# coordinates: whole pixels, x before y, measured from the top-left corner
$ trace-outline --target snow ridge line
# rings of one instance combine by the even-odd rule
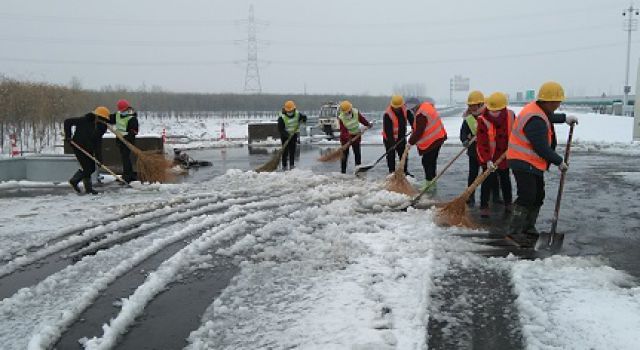
[[[146,222],[166,215],[177,209],[186,208],[194,208],[202,205],[203,201],[196,201],[175,207],[165,207],[121,220],[102,226],[97,226],[85,231],[80,235],[68,238],[52,245],[48,245],[32,254],[18,257],[12,260],[0,268],[0,278],[13,272],[17,269],[24,266],[46,257],[54,253],[77,244],[79,244],[116,230],[142,224]],[[203,202],[212,202],[220,200],[221,196],[215,196]]]
[[[162,263],[158,269],[150,274],[144,283],[138,287],[130,297],[122,300],[121,312],[107,324],[103,325],[104,333],[102,337],[89,339],[84,342],[85,349],[110,349],[117,345],[118,340],[127,330],[148,304],[155,296],[166,288],[168,284],[175,281],[180,271],[188,267],[193,262],[199,261],[199,256],[216,244],[233,239],[246,231],[247,223],[268,224],[275,214],[280,215],[290,213],[290,209],[298,208],[300,203],[294,200],[288,203],[276,199],[262,203],[267,205],[277,204],[278,208],[273,212],[260,211],[248,214],[243,217],[236,218],[223,228],[219,226],[209,230],[192,242],[169,259]]]
[[[113,250],[101,251],[95,255],[81,260],[78,264],[72,265],[40,282],[37,286],[22,289],[12,297],[0,301],[0,314],[8,315],[7,321],[17,318],[12,315],[16,307],[20,309],[20,313],[24,314],[26,309],[32,312],[27,316],[30,321],[24,320],[14,320],[18,329],[11,330],[11,322],[5,322],[5,332],[0,328],[0,338],[5,345],[13,344],[13,348],[48,349],[58,340],[64,330],[72,324],[77,318],[109,284],[149,257],[169,245],[197,234],[213,226],[217,226],[229,221],[240,219],[249,211],[253,209],[259,210],[282,205],[287,203],[287,199],[276,198],[269,202],[254,203],[247,205],[232,205],[227,212],[211,216],[195,217],[190,220],[196,223],[177,231],[168,230],[169,235],[157,234],[155,238],[145,236],[142,241],[137,242],[140,247],[135,249],[131,254],[126,253],[122,256],[121,250]],[[37,295],[52,295],[56,293],[64,293],[63,288],[75,290],[79,287],[72,284],[83,277],[77,275],[82,273],[82,269],[93,262],[101,260],[112,261],[119,261],[116,267],[92,277],[92,282],[81,287],[82,295],[69,302],[65,296],[60,302],[73,304],[66,306],[53,305],[56,309],[45,309],[50,306],[37,301]],[[33,319],[40,320],[40,324],[33,325]],[[33,311],[28,308],[36,308],[37,314],[33,316]],[[68,284],[61,287],[61,283]],[[34,306],[25,305],[30,303]]]
[[[61,241],[72,235],[78,235],[85,231],[110,222],[116,222],[136,216],[150,213],[168,206],[173,207],[189,202],[191,200],[185,196],[165,201],[161,203],[153,203],[143,209],[136,210],[120,215],[113,215],[101,218],[97,218],[85,224],[61,230],[53,234],[44,242],[32,242],[32,246],[20,247],[11,251],[0,251],[0,256],[5,255],[10,255],[5,260],[9,261],[17,258],[20,251],[24,250],[28,253],[32,253],[48,246],[56,244]],[[214,195],[200,195],[199,198],[215,197],[220,195],[216,194]],[[198,199],[196,196],[194,199]]]
[[[66,256],[72,258],[85,255],[90,254],[102,249],[107,249],[116,244],[121,244],[132,239],[134,239],[151,230],[168,224],[171,225],[183,220],[193,217],[212,213],[227,208],[232,205],[247,204],[265,197],[257,197],[234,198],[225,200],[220,203],[216,203],[210,204],[200,207],[193,211],[189,209],[169,215],[158,222],[148,223],[144,223],[128,231],[123,232],[117,231],[108,235],[103,239],[99,241],[90,243],[89,245]]]

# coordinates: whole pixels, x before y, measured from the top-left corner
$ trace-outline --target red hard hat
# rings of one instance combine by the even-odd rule
[[[131,107],[128,101],[124,99],[120,99],[117,103],[117,109],[121,112],[126,110]]]

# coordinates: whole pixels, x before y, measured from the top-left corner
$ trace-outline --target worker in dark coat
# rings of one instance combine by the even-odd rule
[[[71,145],[75,155],[80,164],[82,169],[78,170],[68,182],[76,192],[80,193],[79,182],[83,182],[86,193],[97,194],[92,185],[91,180],[91,175],[95,170],[95,161],[83,152],[82,149],[95,157],[102,157],[100,149],[103,136],[107,129],[104,123],[98,122],[98,117],[108,122],[110,114],[108,108],[100,106],[96,108],[93,112],[87,113],[85,116],[76,118],[69,118],[64,121],[64,134],[65,142],[73,141],[76,145]],[[75,128],[72,135],[72,128]]]
[[[477,118],[484,112],[485,106],[485,99],[483,93],[476,90],[469,93],[467,100],[467,109],[463,114],[463,122],[460,131],[460,140],[467,149],[468,160],[469,166],[467,186],[470,186],[475,180],[480,170],[480,165],[477,158],[476,141],[470,142],[477,133]],[[475,190],[469,198],[467,202],[469,206],[475,205]]]
[[[383,132],[382,130],[383,141],[387,153],[386,157],[389,173],[394,173],[396,165],[396,153],[400,158],[404,152],[406,145],[407,124],[413,125],[413,112],[405,107],[403,96],[398,95],[392,96],[390,104],[385,111],[383,115]],[[407,171],[408,161],[405,164],[404,171],[407,176],[414,176]],[[391,149],[395,147],[395,151]]]
[[[307,123],[307,116],[299,112],[294,102],[289,100],[285,102],[282,109],[277,122],[278,124],[278,128],[283,146],[289,140],[288,144],[286,146],[282,155],[282,164],[283,170],[287,170],[287,166],[289,165],[289,169],[293,169],[295,165],[295,156],[297,144],[299,141],[299,135],[300,123]]]
[[[536,242],[538,235],[535,225],[545,196],[544,172],[548,171],[550,164],[557,165],[560,171],[567,171],[568,167],[563,158],[555,150],[557,143],[556,133],[553,124],[558,123],[577,124],[578,120],[575,116],[569,116],[554,113],[565,98],[564,90],[561,85],[555,82],[545,82],[539,90],[537,100],[526,105],[520,112],[515,121],[510,133],[507,154],[508,164],[514,175],[517,186],[517,194],[506,238],[521,246],[532,246]]]

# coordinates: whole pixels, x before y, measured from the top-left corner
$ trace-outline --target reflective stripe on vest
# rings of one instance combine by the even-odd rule
[[[465,120],[473,136],[474,134],[474,137],[477,133],[477,118],[471,114],[465,118]]]
[[[436,140],[443,138],[447,135],[443,124],[434,106],[429,103],[422,103],[416,113],[413,125],[413,130],[416,130],[418,115],[424,115],[427,119],[427,126],[416,144],[419,150],[427,150]]]
[[[392,122],[393,128],[393,138],[394,140],[398,140],[399,132],[399,119],[394,110],[393,110],[390,105],[386,110],[385,112],[390,118]],[[404,106],[401,108],[405,123],[406,123],[407,117],[407,110]],[[387,136],[383,126],[382,135],[384,140],[387,140]]]
[[[299,113],[297,110],[293,113],[295,114],[291,117],[290,117],[284,113],[280,113],[280,117],[281,117],[285,125],[285,128],[289,134],[295,133],[298,132],[299,124],[300,123],[299,118]]]
[[[126,115],[124,116],[118,111],[115,116],[116,126],[116,130],[120,132],[125,134],[128,132],[127,129],[128,124],[129,120],[134,116],[132,115]]]
[[[512,160],[520,160],[528,163],[539,170],[544,171],[548,170],[549,166],[548,161],[538,155],[526,136],[524,128],[528,121],[533,117],[538,117],[545,122],[547,129],[547,137],[548,145],[551,146],[553,138],[553,133],[551,124],[548,118],[544,112],[534,101],[525,106],[515,120],[511,133],[509,137],[509,142],[507,154],[507,159]]]
[[[358,120],[359,113],[357,109],[353,108],[350,116],[349,116],[343,112],[340,113],[339,118],[342,122],[345,127],[351,135],[355,135],[360,133],[359,124],[359,118]]]

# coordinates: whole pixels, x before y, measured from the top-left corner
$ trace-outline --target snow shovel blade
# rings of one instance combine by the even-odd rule
[[[541,232],[535,245],[535,251],[541,251],[545,250],[555,254],[561,251],[564,239],[564,234],[545,232]]]
[[[356,169],[355,174],[356,175],[357,175],[362,172],[365,172],[369,170],[375,166],[373,165],[367,165],[365,166],[361,166]]]

